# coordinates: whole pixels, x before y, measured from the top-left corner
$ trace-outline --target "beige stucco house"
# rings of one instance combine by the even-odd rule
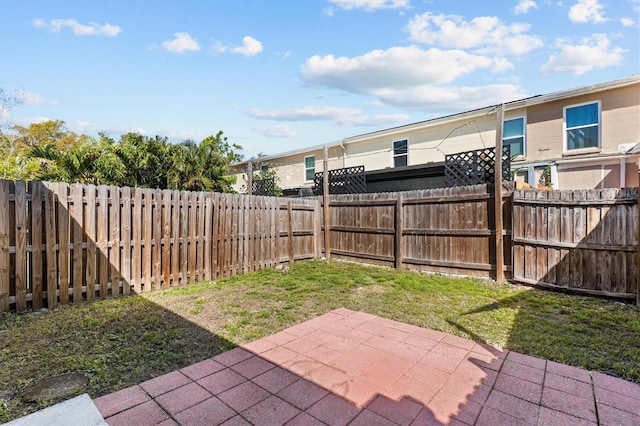
[[[513,172],[516,180],[526,181],[535,186],[544,174],[555,189],[581,189],[630,187],[638,186],[638,163],[640,159],[640,76],[633,76],[612,81],[528,98],[506,103],[503,124],[503,143],[511,146]],[[327,144],[329,169],[363,165],[367,171],[442,162],[447,154],[495,146],[495,135],[498,124],[495,105],[484,108],[351,137]],[[314,173],[323,170],[323,145],[293,151],[252,159],[254,170],[269,167],[275,170],[283,188],[312,187]],[[233,169],[238,176],[236,190],[246,185],[247,161],[233,165]]]

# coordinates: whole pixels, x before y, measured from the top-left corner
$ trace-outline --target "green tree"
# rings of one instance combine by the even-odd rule
[[[238,145],[229,143],[221,130],[215,136],[211,135],[198,144],[190,140],[178,145],[173,157],[173,165],[169,174],[169,187],[175,189],[197,191],[232,192],[232,186],[235,181],[235,176],[228,176],[230,163],[239,161],[243,157],[235,151],[242,148]]]

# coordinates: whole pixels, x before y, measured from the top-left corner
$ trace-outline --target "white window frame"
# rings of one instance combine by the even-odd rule
[[[305,182],[309,182],[314,180],[314,177],[310,178],[312,179],[307,179],[307,173],[309,170],[313,170],[313,174],[315,177],[315,155],[311,155],[309,156],[305,156],[304,159],[304,180]],[[313,161],[313,168],[311,168],[307,167],[307,159],[312,157]]]
[[[406,156],[406,166],[410,165],[409,164],[409,142],[408,138],[403,138],[405,139],[400,139],[392,141],[391,145],[392,164],[392,168],[396,168],[395,161],[396,157]],[[398,142],[406,142],[406,151],[408,151],[404,154],[396,154],[395,151],[395,147],[394,145]],[[400,167],[404,167],[402,166],[397,166]]]
[[[563,109],[563,154],[575,154],[593,152],[599,152],[601,149],[602,140],[601,136],[602,130],[602,115],[601,100],[591,101],[565,106]],[[597,134],[597,146],[593,147],[580,148],[576,149],[568,149],[568,144],[567,131],[570,130],[580,128],[593,127],[593,125],[587,126],[576,127],[569,129],[567,127],[567,110],[569,109],[587,105],[591,105],[592,104],[597,104],[598,110],[598,121],[597,125],[598,129]]]
[[[526,157],[527,151],[527,124],[526,115],[517,116],[511,117],[504,119],[503,126],[503,133],[504,131],[504,122],[513,120],[522,119],[523,121],[523,132],[522,137],[523,139],[522,154],[520,154],[515,158],[520,159]],[[503,147],[505,140],[518,138],[514,137],[505,138],[503,135]]]

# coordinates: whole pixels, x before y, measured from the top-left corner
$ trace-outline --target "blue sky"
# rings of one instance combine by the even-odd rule
[[[199,140],[220,130],[250,158],[260,152],[271,154],[335,141],[347,137],[521,98],[626,77],[640,72],[640,0],[234,0],[147,1],[0,0],[0,89],[20,102],[0,110],[3,127],[51,119],[64,120],[70,130],[95,136],[101,130],[114,137],[128,131],[167,136],[174,142],[189,138]]]

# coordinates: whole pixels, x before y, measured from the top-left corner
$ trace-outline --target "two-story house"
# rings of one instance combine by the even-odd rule
[[[638,186],[638,162],[640,158],[640,75],[509,102],[504,104],[503,144],[511,146],[513,178],[535,185],[544,179],[555,189],[581,189],[630,187]],[[424,173],[442,164],[447,154],[495,146],[495,134],[498,124],[495,105],[351,137],[328,144],[328,170],[363,165],[366,171],[384,177],[385,172]],[[323,145],[252,159],[254,170],[268,167],[275,170],[284,189],[312,187],[315,172],[323,171]],[[238,176],[236,190],[246,185],[247,162],[234,164],[233,169]]]

